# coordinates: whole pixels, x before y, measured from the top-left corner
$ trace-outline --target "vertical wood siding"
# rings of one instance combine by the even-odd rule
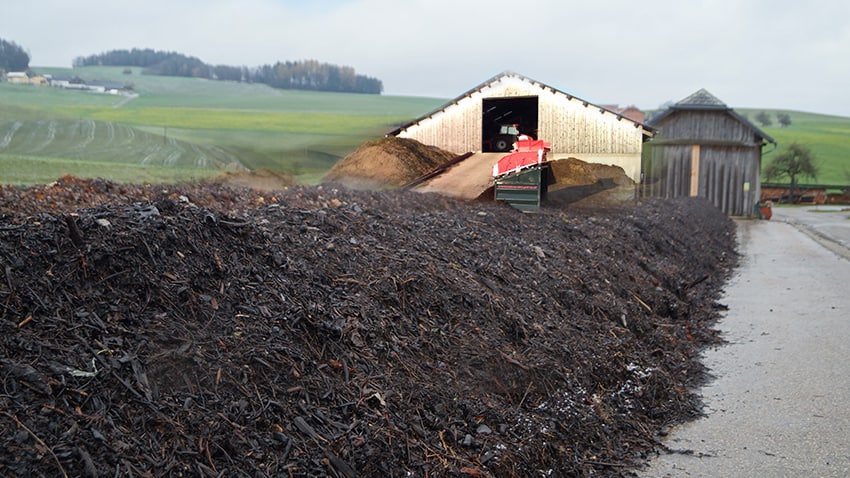
[[[680,111],[662,120],[656,125],[662,132],[663,137],[667,140],[685,139],[690,140],[698,139],[700,143],[730,143],[753,146],[761,144],[761,139],[751,127],[722,111]]]
[[[699,145],[698,195],[707,199],[727,215],[738,216],[751,216],[760,197],[761,137],[754,129],[726,111],[685,111],[675,112],[657,123],[660,133],[653,142],[648,144],[644,172],[647,176],[647,183],[642,192],[650,196],[671,197],[686,196],[691,177],[690,165],[694,147]]]
[[[760,148],[752,147],[713,145],[701,145],[700,150],[698,195],[705,198],[726,214],[734,216],[745,216],[752,215],[760,195]],[[650,145],[644,171],[647,176],[643,191],[645,195],[667,198],[690,196],[691,170],[693,147],[689,145]],[[745,190],[745,183],[749,183],[749,191]]]
[[[551,88],[519,78],[507,76],[492,83],[399,132],[397,136],[415,139],[425,144],[435,146],[457,154],[481,150],[482,134],[483,98],[538,97],[538,138],[552,143],[552,155],[583,159],[582,155],[607,155],[616,156],[631,155],[625,170],[634,180],[639,181],[640,162],[644,133],[642,126]]]

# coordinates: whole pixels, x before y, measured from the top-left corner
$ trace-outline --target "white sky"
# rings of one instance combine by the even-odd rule
[[[30,53],[32,66],[70,66],[73,58],[119,49],[144,48],[172,51],[199,58],[206,63],[250,67],[282,61],[310,59],[353,67],[358,73],[381,79],[387,94],[453,98],[507,69],[597,104],[632,104],[648,109],[683,98],[703,87],[733,108],[778,108],[850,116],[850,1],[844,0],[527,0],[506,1],[430,0],[49,0],[28,1],[0,0],[0,38],[17,43]]]

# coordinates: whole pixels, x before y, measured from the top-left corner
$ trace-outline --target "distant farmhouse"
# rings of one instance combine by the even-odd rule
[[[26,72],[8,72],[6,75],[6,81],[10,83],[17,84],[29,84],[29,78]]]
[[[15,84],[22,84],[44,86],[49,83],[48,79],[44,76],[38,75],[31,75],[26,72],[8,72],[6,75],[6,81]]]
[[[127,93],[128,88],[124,84],[115,82],[95,81],[85,81],[77,77],[55,77],[52,75],[43,75],[31,74],[27,72],[8,72],[5,76],[6,81],[13,84],[17,84],[41,86],[50,86],[59,88],[92,92],[97,93],[118,95]]]

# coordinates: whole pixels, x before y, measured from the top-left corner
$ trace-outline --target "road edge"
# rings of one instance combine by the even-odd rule
[[[775,222],[781,222],[789,225],[799,230],[822,246],[845,260],[850,261],[850,249],[827,235],[820,232],[806,225],[790,220],[779,220]]]

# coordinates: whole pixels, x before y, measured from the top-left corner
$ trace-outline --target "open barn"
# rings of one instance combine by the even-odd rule
[[[392,131],[388,136],[412,139],[456,154],[459,158],[415,184],[416,190],[442,193],[457,197],[474,198],[491,194],[494,185],[493,166],[511,151],[516,140],[523,135],[547,142],[547,160],[552,164],[563,160],[578,161],[622,169],[624,177],[634,184],[640,180],[642,146],[652,135],[652,130],[642,123],[606,107],[594,105],[587,101],[519,74],[503,72],[464,93],[432,112]],[[565,178],[556,177],[557,171],[566,169],[552,167],[542,177],[548,184],[572,184]]]
[[[644,166],[644,179],[641,190],[646,195],[670,198],[675,197],[700,196],[706,198],[726,214],[732,216],[753,216],[761,191],[760,177],[762,149],[769,144],[776,145],[776,141],[703,88],[696,92],[653,117],[647,123],[659,132],[648,145]]]

